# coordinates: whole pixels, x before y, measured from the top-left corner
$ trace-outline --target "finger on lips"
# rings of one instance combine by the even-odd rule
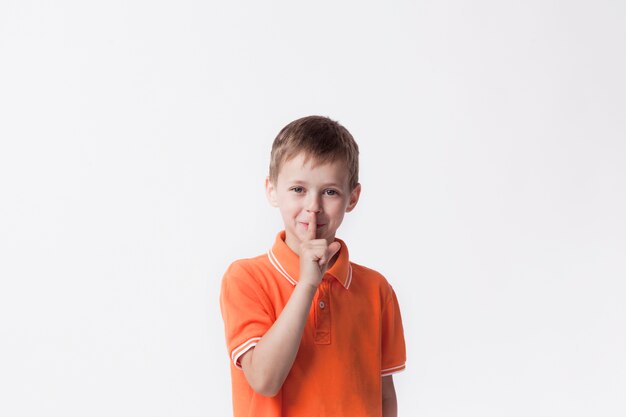
[[[315,212],[310,212],[309,215],[309,221],[307,230],[308,234],[308,238],[311,240],[315,240],[316,238],[316,228],[317,230],[316,216]]]

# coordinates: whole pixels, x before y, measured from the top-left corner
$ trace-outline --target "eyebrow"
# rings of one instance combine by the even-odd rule
[[[332,187],[341,188],[341,185],[336,183],[325,183],[321,185],[323,186],[321,187]],[[306,181],[297,179],[293,179],[293,180],[286,181],[289,183],[296,183],[308,185],[308,184]]]

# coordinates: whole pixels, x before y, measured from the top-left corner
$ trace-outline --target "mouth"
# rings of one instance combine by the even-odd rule
[[[301,222],[300,223],[304,228],[308,230],[309,223]],[[319,229],[325,226],[327,224],[317,224],[317,229]]]

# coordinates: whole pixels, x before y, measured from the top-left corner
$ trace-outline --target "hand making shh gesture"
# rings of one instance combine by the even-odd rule
[[[315,212],[310,212],[308,225],[305,237],[300,246],[300,277],[299,282],[309,284],[315,287],[319,285],[328,267],[330,260],[337,254],[341,247],[340,243],[335,241],[329,245],[326,239],[317,239],[317,220]]]

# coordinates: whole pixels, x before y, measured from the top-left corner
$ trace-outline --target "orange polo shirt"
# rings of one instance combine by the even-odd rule
[[[339,255],[333,266],[327,271],[314,298],[295,361],[279,393],[270,399],[257,393],[249,386],[238,359],[256,344],[278,318],[293,291],[299,275],[299,257],[284,242],[286,232],[282,231],[277,235],[274,245],[266,254],[233,262],[226,271],[222,281],[220,304],[225,327],[226,341],[231,361],[232,396],[235,417],[271,417],[346,416],[357,417],[382,416],[381,377],[404,370],[406,357],[404,336],[399,306],[393,289],[382,275],[373,270],[349,261],[348,248],[342,240]]]

